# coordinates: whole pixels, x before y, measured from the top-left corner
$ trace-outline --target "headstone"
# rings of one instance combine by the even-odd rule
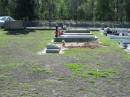
[[[60,47],[54,44],[50,44],[48,45],[47,46],[46,53],[59,53],[60,51]]]
[[[23,26],[23,21],[19,21],[21,20],[17,21],[10,21],[5,23],[5,29],[10,30],[20,30],[25,29],[24,24]]]
[[[47,49],[59,49],[61,48],[54,44],[49,44],[48,46],[47,44]]]
[[[48,49],[47,48],[46,53],[59,53],[60,51],[60,49]]]

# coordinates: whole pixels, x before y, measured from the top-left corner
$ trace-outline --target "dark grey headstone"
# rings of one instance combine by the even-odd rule
[[[60,51],[60,49],[48,49],[47,48],[46,53],[59,53]]]
[[[19,21],[21,20],[17,21],[10,21],[5,23],[5,29],[10,30],[20,30],[18,29],[22,30],[20,29],[25,29],[24,24],[23,26],[23,21]]]
[[[47,49],[59,49],[61,48],[54,44],[49,44],[48,46],[47,44]]]

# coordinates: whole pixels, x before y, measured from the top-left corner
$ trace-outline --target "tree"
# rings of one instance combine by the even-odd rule
[[[126,2],[126,15],[129,22],[130,20],[130,0],[125,0]]]
[[[98,0],[97,3],[97,10],[96,15],[98,20],[103,20],[101,21],[109,20],[113,20],[112,16],[113,18],[112,10],[110,6],[110,1],[112,0]]]
[[[0,15],[8,15],[9,13],[8,2],[10,1],[6,0],[0,0]]]
[[[96,21],[94,20],[103,21],[118,21],[122,22],[128,20],[126,21],[130,21],[130,0],[0,0],[0,15],[8,15],[15,16],[17,20],[18,19],[35,20],[33,19],[42,20],[79,20],[83,20]]]
[[[37,0],[16,0],[16,3],[15,14],[16,12],[15,16],[17,19],[21,19],[32,20],[36,19],[37,17],[36,9],[35,9],[37,5]]]

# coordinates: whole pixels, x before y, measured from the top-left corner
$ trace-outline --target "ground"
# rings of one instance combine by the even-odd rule
[[[130,55],[123,51],[116,42],[111,40],[104,36],[99,32],[93,32],[100,40],[102,47],[93,49],[85,48],[73,48],[66,51],[63,55],[55,54],[38,55],[37,53],[45,48],[48,43],[50,43],[53,38],[53,31],[49,31],[45,30],[41,31],[27,31],[22,33],[20,32],[9,32],[0,30],[0,97],[130,97]]]

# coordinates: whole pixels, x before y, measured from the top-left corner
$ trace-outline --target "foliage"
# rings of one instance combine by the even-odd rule
[[[16,0],[16,5],[15,12],[15,16],[17,19],[30,20],[36,19],[37,13],[35,12],[36,4],[35,0],[27,0],[29,1],[23,0]]]
[[[128,0],[0,0],[0,15],[10,15],[14,17],[16,17],[16,19],[25,19],[34,20],[38,19],[43,20],[90,20],[111,21],[130,21],[129,7],[130,1]]]

